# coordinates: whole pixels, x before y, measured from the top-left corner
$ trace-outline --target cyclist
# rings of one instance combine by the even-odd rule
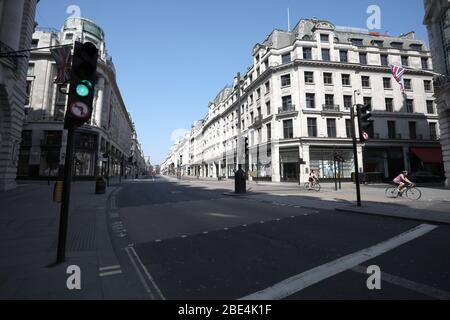
[[[398,190],[399,196],[402,197],[403,195],[404,189],[406,188],[407,184],[412,184],[412,183],[407,177],[408,173],[405,169],[405,171],[402,171],[393,181],[399,186],[397,190]]]
[[[314,185],[318,180],[318,178],[314,170],[311,170],[311,171],[309,175],[309,188],[312,189]]]

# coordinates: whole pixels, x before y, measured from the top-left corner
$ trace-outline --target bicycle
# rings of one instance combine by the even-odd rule
[[[422,192],[421,190],[417,188],[415,184],[409,184],[405,186],[405,190],[402,194],[406,195],[407,198],[413,201],[418,201],[422,196]],[[386,197],[389,198],[395,199],[400,197],[400,193],[397,186],[392,186],[386,189]]]
[[[313,182],[312,187],[311,186],[309,182],[305,183],[305,189],[308,191],[313,191],[320,192],[321,190],[321,186],[318,180],[317,180]]]

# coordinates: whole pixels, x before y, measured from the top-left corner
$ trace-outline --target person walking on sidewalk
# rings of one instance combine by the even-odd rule
[[[395,183],[399,186],[397,190],[398,190],[399,196],[402,197],[403,195],[404,189],[406,188],[407,184],[412,184],[412,183],[407,177],[408,173],[407,171],[403,171],[392,181]]]

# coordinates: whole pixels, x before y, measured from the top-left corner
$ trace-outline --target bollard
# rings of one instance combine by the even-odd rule
[[[96,181],[96,186],[95,193],[98,194],[105,194],[106,192],[106,183],[105,179],[101,178],[98,178]]]
[[[53,197],[53,202],[58,203],[62,203],[63,185],[63,181],[56,181],[54,188]]]

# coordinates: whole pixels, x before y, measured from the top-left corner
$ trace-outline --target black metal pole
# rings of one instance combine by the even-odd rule
[[[356,134],[355,121],[355,109],[356,105],[354,105],[351,110],[352,135],[353,141],[354,162],[355,164],[355,180],[356,184],[357,200],[357,206],[360,207],[362,206],[361,199],[360,179],[359,178],[359,163],[358,159],[357,142]]]
[[[67,235],[70,204],[70,198],[72,178],[73,165],[74,143],[74,138],[75,128],[71,127],[68,131],[65,165],[64,172],[63,191],[61,208],[60,217],[60,222],[58,243],[57,256],[57,264],[65,262],[66,246]]]
[[[339,170],[339,190],[342,190],[342,174],[343,170],[342,165],[343,167],[343,162],[338,161],[340,162],[338,162]]]

